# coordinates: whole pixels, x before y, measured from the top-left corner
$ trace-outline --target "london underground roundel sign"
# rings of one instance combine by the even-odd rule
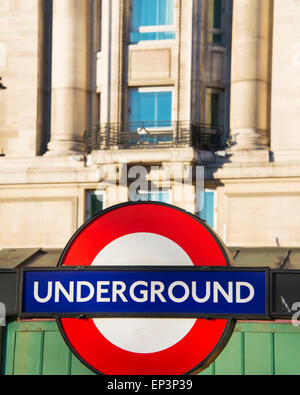
[[[98,318],[58,318],[59,327],[68,345],[81,361],[95,372],[110,375],[179,375],[196,373],[207,367],[223,349],[233,332],[235,319],[216,319],[165,317],[137,318],[129,315],[121,318],[113,314]],[[58,266],[116,266],[120,267],[145,266],[182,266],[230,266],[230,259],[225,247],[215,233],[199,218],[176,207],[167,204],[150,202],[137,202],[120,204],[103,211],[84,224],[74,235],[64,250],[59,262]],[[136,281],[130,289],[130,295],[139,307],[145,302],[166,302],[160,281],[156,281],[151,289],[144,288],[145,281]],[[96,295],[104,301],[111,300],[127,303],[124,282],[116,281],[111,296],[108,291],[109,281],[101,282],[108,287],[99,288]],[[185,290],[181,281],[176,281],[169,288],[169,295],[175,303],[183,300]]]

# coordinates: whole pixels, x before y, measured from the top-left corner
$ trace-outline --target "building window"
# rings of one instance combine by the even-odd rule
[[[174,39],[175,37],[174,14],[174,0],[131,0],[131,20],[130,43],[136,43],[140,41]]]
[[[172,91],[168,88],[134,88],[129,90],[128,126],[128,143],[133,144],[147,144],[168,143],[173,140],[172,121]]]
[[[221,89],[206,88],[206,124],[213,128],[218,127],[224,127],[224,91]]]
[[[87,220],[91,218],[98,213],[103,210],[104,206],[104,193],[105,192],[96,190],[86,191],[86,220]]]
[[[211,128],[212,137],[215,136],[215,144],[219,147],[224,147],[228,136],[229,125],[228,124],[228,99],[226,90],[224,89],[207,88],[206,91],[205,116],[205,122],[208,127]]]
[[[201,192],[200,193],[204,194],[199,198],[204,200],[202,200],[202,207],[201,212],[197,213],[200,218],[206,221],[206,222],[211,228],[215,229],[216,225],[215,204],[215,191],[207,189],[206,188],[204,192],[205,193]]]
[[[171,127],[172,111],[172,91],[168,88],[134,88],[129,90],[129,123],[135,128],[139,128],[143,126],[147,128]]]
[[[221,45],[225,45],[224,24],[224,13],[223,4],[222,4],[224,0],[208,0],[208,13],[207,17],[208,29],[208,42],[212,44]]]
[[[135,201],[150,201],[166,203],[170,203],[170,190],[161,190],[157,191],[150,191],[152,192],[144,191],[139,191],[136,193],[136,197]]]

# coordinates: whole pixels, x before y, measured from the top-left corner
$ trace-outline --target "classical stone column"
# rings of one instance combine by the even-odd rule
[[[268,160],[268,145],[269,141],[268,118],[269,85],[270,81],[269,73],[270,57],[270,31],[271,0],[234,0],[233,7],[232,57],[231,76],[231,105],[230,124],[231,134],[234,144],[232,147],[232,151],[239,160],[244,158],[246,161],[259,159],[264,160]]]
[[[86,128],[87,122],[88,80],[88,36],[89,0],[53,0],[53,32],[52,55],[52,87],[51,120],[51,138],[48,147],[48,155],[68,155],[81,152],[83,148],[83,134]]]

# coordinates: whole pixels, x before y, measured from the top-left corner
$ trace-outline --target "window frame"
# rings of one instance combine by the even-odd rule
[[[173,131],[172,124],[175,115],[173,106],[174,98],[174,87],[172,86],[157,86],[155,87],[130,87],[128,91],[128,123],[130,124],[131,123],[130,119],[132,112],[131,92],[135,90],[139,92],[140,93],[151,93],[170,92],[171,94],[171,102],[170,115],[170,119],[166,119],[162,121],[161,122],[170,122],[170,126],[156,126],[152,127],[150,126],[146,126],[148,121],[144,121],[132,122],[135,123],[141,123],[141,125],[145,124],[146,129],[153,132],[158,131],[164,130],[165,131]],[[160,122],[154,119],[153,119],[154,120],[149,122]]]
[[[225,5],[224,0],[207,0],[207,40],[210,45],[212,45],[224,47],[226,46],[226,33],[224,23],[225,25],[225,18],[226,14],[225,9]],[[217,27],[213,24],[215,24],[215,3],[216,1],[220,1],[220,27]],[[216,35],[220,35],[221,37],[221,42],[214,42],[214,36]],[[212,20],[210,22],[210,16]],[[211,39],[210,41],[210,37],[211,35]],[[211,16],[210,14],[211,11]]]
[[[217,214],[217,191],[216,189],[208,188],[204,188],[204,190],[200,191],[200,195],[202,193],[204,193],[204,197],[206,192],[210,192],[213,193],[213,226],[212,226],[208,224],[210,226],[211,226],[214,231],[218,230],[217,229],[217,219],[218,221]],[[201,213],[203,210],[200,211],[196,213],[201,219]],[[201,195],[200,198],[201,200]]]
[[[103,211],[106,206],[106,195],[105,190],[101,189],[86,189],[85,192],[85,220],[88,220],[92,218],[93,217],[91,214],[91,201],[90,197],[93,195],[97,195],[102,196],[102,209]]]
[[[216,127],[223,127],[225,131],[225,89],[207,86],[205,90],[205,123],[211,127],[213,128]],[[210,98],[215,94],[219,95],[218,112],[218,124],[214,124],[213,121],[213,109],[211,105],[210,107],[210,122],[208,122],[208,98],[212,99]]]
[[[159,195],[161,193],[166,193],[168,194],[168,198],[167,201],[153,200],[134,200],[137,201],[148,201],[164,203],[172,204],[171,197],[171,189],[169,188],[163,188],[163,187],[158,190],[152,191],[151,189],[146,191],[147,190],[141,190],[141,195],[145,195],[148,194],[148,196],[152,194],[157,194]],[[139,195],[138,193],[137,195]]]
[[[175,0],[173,2],[173,23],[171,24],[157,25],[142,25],[140,24],[137,28],[133,27],[133,17],[134,1],[139,1],[137,0],[131,0],[130,5],[130,35],[132,34],[155,33],[174,33],[174,38],[169,38],[161,39],[163,38],[147,39],[140,39],[137,41],[132,41],[130,38],[130,43],[132,44],[136,44],[142,42],[147,42],[168,41],[172,41],[175,39],[176,33],[175,10],[176,10],[175,4]]]

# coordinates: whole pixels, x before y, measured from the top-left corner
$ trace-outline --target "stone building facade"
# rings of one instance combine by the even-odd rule
[[[157,185],[157,192],[140,189],[140,198],[163,200],[205,217],[229,247],[298,247],[300,242],[300,110],[300,31],[299,27],[300,3],[293,0],[162,0],[147,8],[152,1],[100,0],[2,0],[0,6],[0,75],[6,89],[0,91],[0,248],[62,248],[81,224],[98,210],[129,199],[130,171],[137,176],[136,165],[147,169],[145,186]],[[175,195],[182,184],[182,175],[195,170],[197,166],[204,169],[206,191],[204,205],[197,206],[198,190],[194,174],[185,195]]]

